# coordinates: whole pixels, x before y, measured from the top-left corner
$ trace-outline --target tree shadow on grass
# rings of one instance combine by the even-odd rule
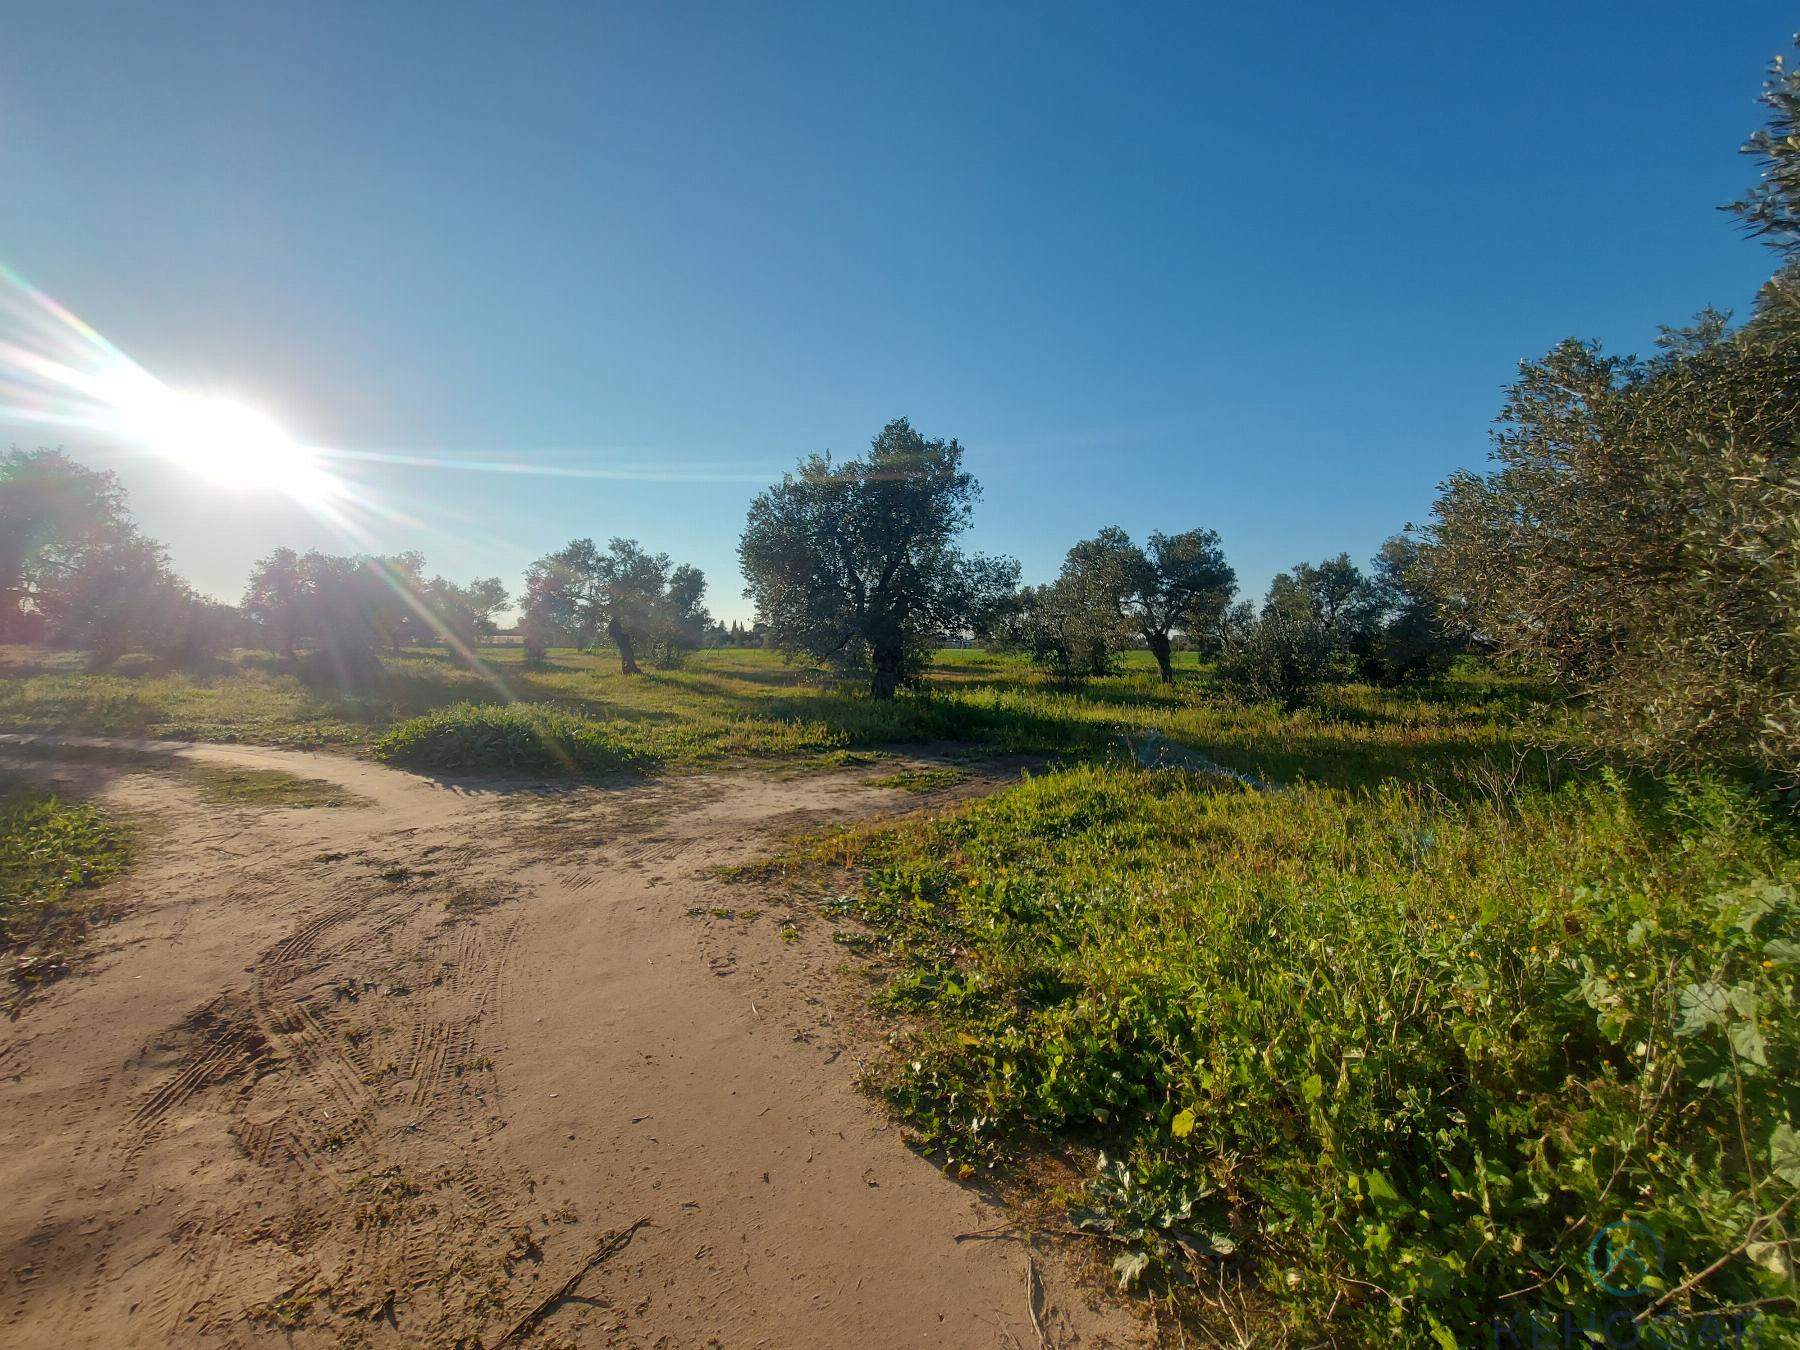
[[[654,782],[659,763],[648,760],[639,767],[557,773],[528,769],[514,771],[496,770],[439,769],[420,765],[390,765],[396,770],[428,781],[457,796],[478,797],[498,796],[528,798],[557,798],[581,792],[616,793],[642,788]]]
[[[1176,710],[1186,706],[1183,695],[1186,682],[1170,686],[1133,687],[1129,684],[1098,681],[1062,689],[1051,681],[1037,686],[1021,685],[1013,687],[1039,690],[1078,698],[1085,702],[1126,709]]]
[[[730,687],[727,683],[702,677],[691,682],[736,715],[750,720],[822,726],[837,743],[853,749],[956,742],[1003,752],[1052,753],[1074,750],[1100,751],[1119,737],[1102,723],[1027,706],[974,703],[948,697],[911,693],[885,703],[842,690],[774,697]]]
[[[678,711],[640,707],[562,687],[542,687],[518,667],[510,670],[495,684],[470,679],[451,684],[434,675],[381,668],[346,670],[318,664],[303,665],[293,672],[309,695],[311,715],[334,718],[371,730],[461,703],[498,704],[514,701],[549,704],[577,711],[595,719],[641,723],[667,723],[684,719]]]
[[[696,665],[647,672],[649,678],[680,686],[696,683],[717,684],[721,678],[772,688],[792,689],[853,687],[861,682],[858,678],[813,666],[796,664],[770,667]]]

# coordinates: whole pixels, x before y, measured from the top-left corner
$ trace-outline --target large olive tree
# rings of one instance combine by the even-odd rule
[[[872,697],[892,700],[903,677],[921,667],[931,646],[946,636],[981,628],[1017,582],[1016,562],[963,553],[956,542],[968,525],[980,487],[963,466],[963,448],[954,440],[927,440],[902,418],[883,427],[865,458],[841,461],[815,454],[753,501],[738,551],[748,589],[773,647],[843,665],[870,669]]]
[[[1784,256],[1784,268],[1765,288],[1751,319],[1737,328],[1709,310],[1691,327],[1665,331],[1657,354],[1647,359],[1606,354],[1595,344],[1570,340],[1522,367],[1497,426],[1489,472],[1455,474],[1442,488],[1419,565],[1446,610],[1505,654],[1544,670],[1579,698],[1611,743],[1662,761],[1726,761],[1800,778],[1800,433],[1800,136],[1800,78],[1778,63],[1764,98],[1774,111],[1769,129],[1745,147],[1764,161],[1764,182],[1734,209]]]
[[[124,492],[113,473],[88,469],[59,450],[22,451],[15,448],[0,456],[0,641],[15,641],[38,630],[47,604],[100,556],[133,546],[138,535],[126,509]]]
[[[91,668],[104,671],[128,650],[144,650],[172,659],[198,655],[229,641],[228,625],[170,569],[165,548],[143,535],[128,514],[124,491],[112,473],[85,468],[59,450],[13,451],[0,455],[0,641],[45,638],[59,645],[86,650]]]

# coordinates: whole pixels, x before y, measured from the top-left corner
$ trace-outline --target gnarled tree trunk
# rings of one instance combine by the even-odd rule
[[[904,668],[904,647],[898,638],[881,640],[872,645],[873,669],[871,687],[872,697],[879,701],[890,701],[894,699]]]
[[[641,673],[629,636],[616,617],[608,621],[607,634],[616,647],[619,655],[622,674],[628,675]]]
[[[1148,645],[1158,664],[1161,681],[1166,684],[1172,684],[1174,680],[1171,655],[1172,645],[1170,637],[1164,633],[1151,633],[1146,635]]]

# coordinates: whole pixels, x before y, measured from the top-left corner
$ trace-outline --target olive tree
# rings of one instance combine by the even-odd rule
[[[1609,744],[1660,762],[1721,762],[1764,770],[1790,782],[1800,777],[1800,501],[1800,139],[1800,76],[1777,61],[1763,98],[1772,110],[1769,126],[1744,148],[1763,162],[1763,182],[1731,209],[1784,260],[1747,322],[1733,328],[1724,314],[1705,310],[1690,327],[1666,330],[1651,358],[1614,355],[1573,338],[1521,368],[1497,424],[1487,473],[1459,472],[1441,486],[1420,564],[1447,612],[1506,657],[1547,672],[1579,701]]]
[[[591,539],[578,539],[533,563],[527,573],[523,624],[529,652],[540,656],[553,639],[592,647],[602,634],[616,647],[622,674],[640,674],[636,648],[681,641],[691,629],[696,643],[706,617],[698,605],[706,583],[698,568],[674,565],[667,554],[650,554],[635,540],[612,538],[603,552]]]
[[[1269,603],[1280,607],[1298,602],[1309,606],[1337,649],[1346,653],[1363,651],[1380,617],[1380,599],[1370,580],[1345,552],[1317,564],[1303,562],[1274,578]]]
[[[1236,574],[1225,559],[1217,532],[1197,528],[1176,534],[1153,533],[1141,548],[1119,527],[1109,527],[1071,549],[1061,575],[1079,585],[1084,593],[1099,597],[1141,637],[1156,660],[1163,683],[1173,683],[1172,651],[1177,637],[1185,636],[1203,643],[1213,640],[1236,591]]]
[[[783,651],[871,671],[871,696],[891,700],[903,678],[921,667],[931,646],[948,635],[983,629],[1017,582],[1016,562],[962,553],[956,541],[969,524],[980,487],[963,466],[963,449],[955,440],[925,439],[903,418],[884,426],[864,458],[841,461],[816,453],[753,501],[738,551],[742,569],[770,644]]]
[[[86,468],[58,450],[23,451],[15,448],[0,457],[0,641],[11,641],[45,623],[46,608],[85,571],[90,582],[103,555],[133,548],[139,539],[127,512],[124,491],[113,473]]]
[[[436,635],[461,646],[471,647],[496,631],[495,614],[506,608],[510,597],[499,577],[476,578],[461,586],[439,575],[421,587],[418,596],[429,616],[428,624]]]
[[[1368,637],[1359,657],[1362,674],[1373,682],[1391,686],[1443,674],[1457,655],[1470,647],[1466,633],[1444,616],[1442,599],[1434,592],[1428,572],[1421,566],[1422,542],[1415,533],[1400,533],[1386,540],[1374,561],[1368,584],[1371,600]]]
[[[171,570],[164,547],[142,534],[129,515],[124,492],[113,473],[88,469],[58,450],[12,451],[0,457],[0,641],[40,638],[88,652],[90,668],[104,671],[127,651],[142,651],[175,661],[210,655],[229,646],[237,634],[226,610],[196,593]]]
[[[1075,685],[1089,677],[1110,673],[1117,653],[1126,647],[1134,634],[1106,597],[1096,597],[1082,589],[1079,578],[1064,576],[1046,585],[1024,587],[1010,600],[992,626],[990,641],[999,650],[1021,652],[1065,685]]]
[[[1657,759],[1750,761],[1790,773],[1800,769],[1800,546],[1800,467],[1794,448],[1800,429],[1800,325],[1788,301],[1779,298],[1735,333],[1712,318],[1666,340],[1662,353],[1648,360],[1605,355],[1593,345],[1570,341],[1522,368],[1495,436],[1494,465],[1487,474],[1457,473],[1442,486],[1421,563],[1448,610],[1505,657],[1544,671],[1580,700],[1609,740]]]

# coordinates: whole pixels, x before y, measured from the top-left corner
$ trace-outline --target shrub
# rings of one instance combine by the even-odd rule
[[[1066,576],[1051,584],[1021,588],[995,622],[990,638],[997,650],[1022,653],[1066,687],[1077,686],[1089,678],[1104,676],[1113,671],[1116,654],[1127,646],[1132,635],[1120,618],[1116,607],[1102,596],[1098,602],[1081,583],[1081,578]]]
[[[1290,710],[1300,706],[1334,674],[1336,657],[1340,654],[1330,630],[1310,611],[1270,608],[1229,641],[1219,663],[1219,675],[1228,689],[1245,701],[1277,700]]]
[[[606,723],[543,704],[519,703],[505,705],[461,703],[408,719],[387,732],[373,747],[375,755],[386,762],[439,770],[522,770],[562,774],[602,773],[646,765],[647,755],[622,743]]]

